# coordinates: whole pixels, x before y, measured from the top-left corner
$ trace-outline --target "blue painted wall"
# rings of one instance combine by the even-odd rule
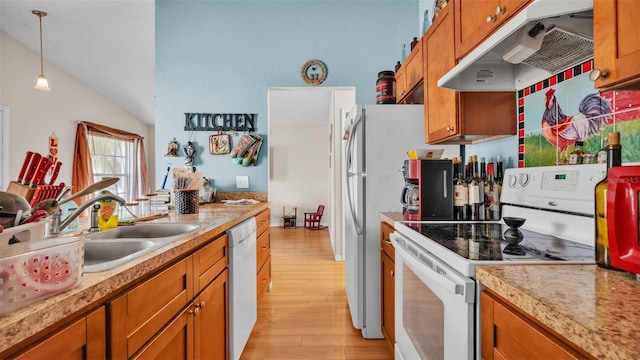
[[[310,59],[322,59],[328,67],[328,78],[321,86],[356,86],[356,102],[363,104],[375,103],[375,85],[378,71],[391,69],[400,58],[403,43],[409,43],[414,36],[420,36],[421,22],[416,21],[419,10],[418,0],[393,1],[173,1],[157,0],[156,5],[156,122],[155,137],[158,150],[156,154],[156,186],[160,187],[167,166],[184,167],[183,158],[164,157],[165,145],[175,137],[183,146],[189,140],[196,141],[198,153],[194,166],[206,176],[211,177],[219,191],[235,191],[235,176],[247,174],[250,178],[250,191],[267,191],[267,88],[280,86],[293,87],[307,86],[299,75],[302,65]],[[265,138],[257,166],[242,167],[233,163],[229,155],[210,155],[208,147],[209,132],[187,133],[184,129],[184,112],[225,113],[258,113],[257,133]],[[239,137],[239,133],[232,135],[232,146]]]

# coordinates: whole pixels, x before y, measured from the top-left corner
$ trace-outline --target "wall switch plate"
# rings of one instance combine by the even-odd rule
[[[236,176],[236,187],[239,188],[249,188],[249,177],[247,176]]]

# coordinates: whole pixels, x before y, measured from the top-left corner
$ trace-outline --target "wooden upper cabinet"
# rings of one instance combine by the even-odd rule
[[[516,135],[516,96],[514,92],[461,92],[437,86],[437,81],[456,64],[454,50],[454,33],[453,29],[455,25],[453,8],[449,4],[442,11],[427,33],[423,49],[426,53],[425,62],[425,114],[424,118],[425,126],[425,142],[430,144],[437,143],[466,144],[476,141],[512,135]]]
[[[457,91],[436,86],[438,79],[455,66],[454,41],[454,14],[450,3],[440,13],[426,35],[423,51],[426,51],[424,66],[425,80],[425,105],[424,109],[425,135],[425,143],[431,143],[441,139],[457,135],[459,130],[458,123],[458,95]]]
[[[401,66],[395,74],[396,86],[395,91],[396,103],[401,103],[404,99],[408,92],[406,80],[406,67]]]
[[[456,54],[456,59],[459,60],[472,50],[505,22],[510,17],[524,7],[530,0],[458,0],[454,1],[455,13],[455,22],[456,34],[455,38]]]
[[[419,104],[423,103],[424,94],[422,87],[424,71],[423,60],[423,39],[420,39],[396,74],[396,103],[402,103]]]
[[[423,68],[422,45],[422,41],[418,41],[416,46],[412,49],[410,54],[406,61],[406,78],[407,88],[410,90],[423,81]]]
[[[640,34],[637,30],[637,20],[640,16],[640,3],[632,0],[594,0],[593,6],[594,54],[594,67],[605,74],[595,81],[595,87],[608,89],[621,88],[640,89]]]

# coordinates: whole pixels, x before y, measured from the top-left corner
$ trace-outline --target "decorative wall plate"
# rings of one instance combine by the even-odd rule
[[[301,70],[301,75],[304,81],[308,84],[314,85],[318,85],[322,83],[326,80],[328,71],[326,65],[323,61],[317,59],[313,59],[306,62],[303,66]]]

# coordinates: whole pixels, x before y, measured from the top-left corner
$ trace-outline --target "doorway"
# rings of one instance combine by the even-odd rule
[[[321,225],[328,226],[335,260],[344,260],[344,245],[342,241],[341,167],[342,145],[342,135],[341,114],[351,109],[355,103],[355,87],[307,88],[298,88],[275,87],[268,89],[268,136],[269,142],[268,191],[272,212],[272,225],[283,226],[283,214],[283,208],[297,207],[297,226],[304,226],[304,212],[315,212],[319,204],[326,206]]]

